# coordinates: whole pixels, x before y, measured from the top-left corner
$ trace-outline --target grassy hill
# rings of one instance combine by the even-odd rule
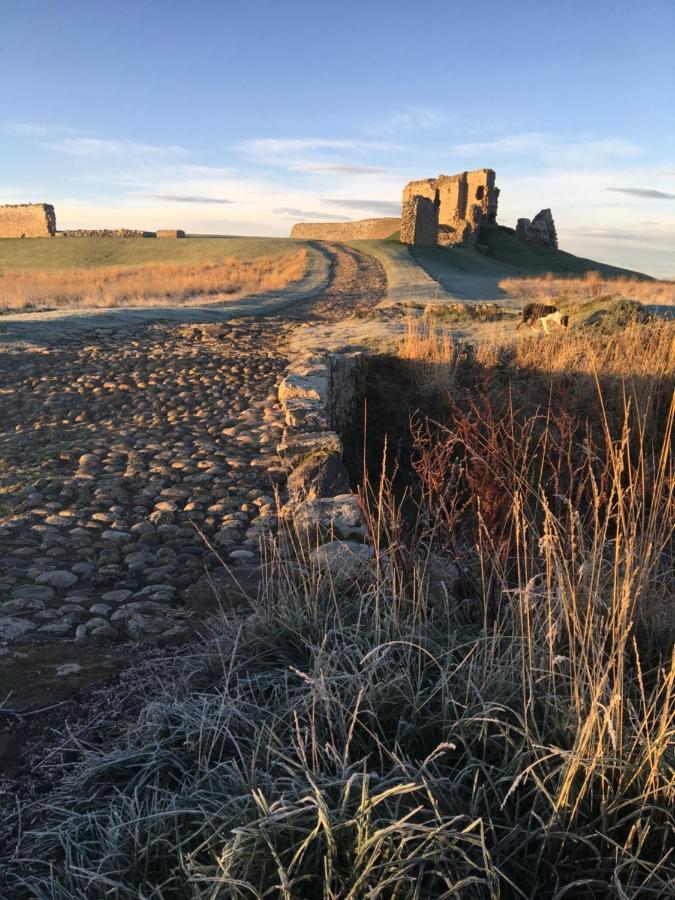
[[[130,266],[154,262],[180,264],[221,261],[226,257],[244,260],[265,256],[280,256],[308,245],[304,242],[282,238],[225,236],[221,237],[209,236],[174,240],[147,238],[99,238],[93,237],[38,239],[0,239],[0,270],[52,270],[74,268],[93,268],[101,266]]]
[[[416,261],[436,280],[454,272],[484,276],[494,275],[500,278],[521,276],[540,275],[550,272],[557,275],[582,275],[590,271],[596,271],[607,277],[636,277],[651,281],[649,276],[577,256],[561,250],[546,249],[525,244],[517,240],[514,234],[502,228],[491,228],[484,231],[481,236],[481,242],[487,246],[487,254],[478,253],[474,250],[461,247],[436,248],[416,247],[410,249]]]

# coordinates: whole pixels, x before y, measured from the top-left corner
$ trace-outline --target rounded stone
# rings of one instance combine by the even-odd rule
[[[52,588],[59,589],[66,589],[71,587],[78,582],[78,577],[72,572],[64,570],[56,570],[52,571],[44,572],[36,577],[35,580],[38,585],[46,585]]]

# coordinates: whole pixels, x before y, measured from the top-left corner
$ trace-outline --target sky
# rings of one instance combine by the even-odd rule
[[[498,222],[509,226],[544,207],[552,208],[563,250],[659,276],[675,278],[675,0],[483,0],[479,3],[450,0],[340,0],[0,0],[0,203],[53,202],[59,229],[85,227],[182,228],[196,233],[287,235],[296,221],[339,221],[399,213],[402,186],[409,180],[486,167],[495,168],[500,194]]]

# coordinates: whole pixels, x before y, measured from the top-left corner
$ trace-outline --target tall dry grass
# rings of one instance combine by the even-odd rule
[[[307,251],[303,249],[283,256],[262,257],[246,260],[227,258],[218,263],[174,264],[152,262],[137,266],[117,266],[40,271],[18,271],[6,270],[0,273],[0,310],[25,311],[47,309],[166,305],[210,302],[235,299],[243,295],[281,289],[304,275],[308,261]]]
[[[290,531],[268,547],[268,572],[260,599],[244,617],[224,617],[213,640],[173,659],[152,661],[161,688],[120,735],[63,744],[64,771],[52,792],[21,809],[6,884],[11,898],[146,897],[158,900],[280,897],[358,900],[362,898],[584,900],[666,898],[675,893],[675,668],[673,654],[673,405],[661,416],[653,404],[639,410],[626,390],[619,415],[610,417],[594,364],[576,377],[585,385],[592,376],[592,434],[583,420],[571,421],[566,394],[553,393],[543,410],[537,406],[545,357],[521,369],[503,356],[476,362],[480,350],[455,364],[459,349],[437,334],[407,349],[453,365],[455,395],[447,423],[424,420],[416,432],[417,514],[404,514],[385,471],[361,492],[374,558],[356,577],[339,577],[313,564]],[[628,374],[628,360],[606,356],[616,373]],[[551,363],[568,349],[548,350]],[[509,399],[532,397],[532,408]]]
[[[604,278],[597,271],[589,272],[583,277],[568,277],[554,276],[551,272],[542,277],[521,277],[502,279],[499,286],[511,296],[521,302],[541,302],[571,297],[581,300],[592,300],[605,295],[618,295],[643,303],[667,306],[675,306],[675,281],[667,280],[647,280],[635,278]]]

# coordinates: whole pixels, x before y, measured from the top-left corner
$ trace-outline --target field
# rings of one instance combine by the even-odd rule
[[[23,442],[53,446],[54,428],[74,429],[78,446],[58,451],[67,474],[79,459],[94,467],[90,480],[38,474],[40,495],[20,494],[9,560],[14,574],[30,548],[34,568],[63,566],[71,543],[123,605],[110,616],[85,574],[77,585],[80,605],[96,611],[95,627],[144,640],[143,627],[200,628],[199,640],[155,655],[95,698],[90,716],[51,741],[42,783],[2,820],[13,850],[4,874],[9,897],[62,900],[83,896],[177,898],[522,898],[542,900],[668,897],[675,891],[675,801],[674,510],[675,324],[660,313],[673,303],[669,285],[549,254],[544,268],[521,272],[506,260],[446,250],[428,253],[423,267],[400,243],[355,243],[383,263],[342,249],[333,261],[331,288],[303,310],[310,320],[331,314],[324,328],[337,333],[345,310],[357,309],[356,326],[377,310],[385,281],[402,304],[394,352],[370,359],[365,404],[345,442],[352,485],[358,491],[372,557],[344,568],[321,565],[308,540],[279,509],[285,487],[266,473],[280,470],[274,448],[285,424],[273,394],[294,319],[216,325],[198,344],[170,323],[130,336],[122,329],[93,352],[87,341],[29,361],[21,376],[32,406],[8,393],[13,418],[5,438],[17,466],[28,458]],[[215,618],[166,601],[204,567],[244,578],[255,559],[258,590],[239,608],[224,587]],[[516,303],[552,297],[573,315],[570,332],[514,331]],[[206,275],[223,264],[183,260],[175,269]],[[147,271],[170,271],[167,259],[135,261]],[[78,271],[99,279],[105,267],[78,263]],[[271,261],[262,253],[235,268]],[[126,602],[139,613],[120,620]]]
[[[308,267],[308,249],[279,240],[225,238],[172,240],[83,238],[65,238],[60,240],[0,241],[0,311],[34,311],[58,309],[112,308],[122,306],[178,305],[237,299],[241,296],[282,289],[303,277]]]

